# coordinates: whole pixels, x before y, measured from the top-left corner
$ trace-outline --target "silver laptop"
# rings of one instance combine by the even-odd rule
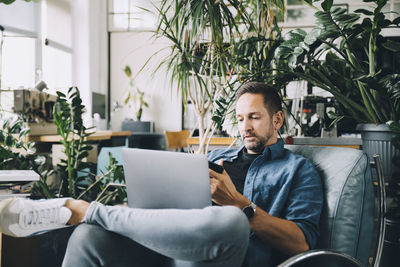
[[[122,148],[123,164],[127,189],[128,206],[134,208],[148,208],[152,209],[175,208],[180,209],[203,208],[211,205],[211,199],[208,166],[208,161],[205,155],[183,153],[129,148]]]

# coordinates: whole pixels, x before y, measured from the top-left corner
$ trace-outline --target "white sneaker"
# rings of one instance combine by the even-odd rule
[[[21,198],[9,198],[11,199],[6,199],[0,202],[0,232],[4,233],[4,234],[16,237],[24,237],[34,235],[40,232],[50,230],[66,227],[66,224],[73,213],[67,208],[63,206],[68,198],[53,199],[47,200],[33,200]]]

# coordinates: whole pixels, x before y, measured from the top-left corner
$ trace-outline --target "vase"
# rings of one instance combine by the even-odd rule
[[[356,129],[361,131],[362,143],[363,151],[368,155],[371,162],[373,161],[373,155],[378,154],[381,156],[383,168],[383,171],[385,179],[392,179],[394,171],[396,167],[393,162],[394,157],[400,155],[400,150],[395,148],[391,141],[393,133],[390,129],[386,124],[358,124]]]
[[[139,121],[129,120],[127,119],[122,122],[122,126],[121,127],[122,131],[130,131],[133,133],[145,133],[145,132],[149,133],[153,133],[154,131],[154,123],[151,121]]]

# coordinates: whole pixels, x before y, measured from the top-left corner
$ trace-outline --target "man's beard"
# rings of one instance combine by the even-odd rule
[[[262,153],[270,137],[269,136],[265,137],[261,137],[254,134],[251,134],[251,136],[256,138],[256,140],[251,142],[247,142],[245,137],[244,144],[246,149],[257,153]]]

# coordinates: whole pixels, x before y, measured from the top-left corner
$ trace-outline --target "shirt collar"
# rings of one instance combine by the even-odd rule
[[[283,156],[284,146],[282,139],[277,139],[279,140],[275,143],[266,147],[263,152],[264,157],[267,159],[275,160]]]

